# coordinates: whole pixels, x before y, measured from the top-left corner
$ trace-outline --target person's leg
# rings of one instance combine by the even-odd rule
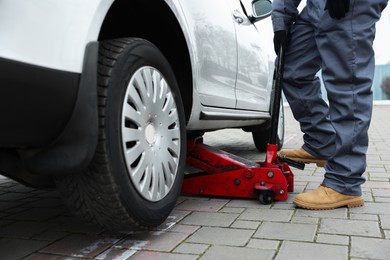
[[[346,195],[358,196],[362,193],[360,186],[365,180],[362,176],[366,167],[366,154],[368,146],[368,132],[372,111],[372,92],[371,87],[375,69],[374,54],[372,45],[375,35],[375,24],[379,19],[382,10],[388,2],[384,0],[375,0],[365,1],[351,0],[351,5],[346,17],[339,20],[332,19],[324,12],[316,37],[317,45],[323,61],[322,73],[329,100],[330,116],[333,126],[336,131],[335,148],[334,156],[330,157],[325,167],[326,172],[323,184],[327,187]]]
[[[295,118],[300,124],[301,129],[304,134],[304,142],[303,149],[294,150],[290,151],[282,150],[280,154],[283,155],[294,156],[294,155],[307,157],[311,155],[314,158],[329,158],[334,152],[334,142],[335,132],[330,122],[328,106],[322,97],[320,80],[316,75],[319,70],[322,63],[320,55],[316,45],[315,38],[316,27],[315,26],[315,18],[312,17],[311,12],[315,7],[309,2],[299,16],[296,22],[291,28],[289,45],[285,54],[285,59],[283,87],[283,91]]]

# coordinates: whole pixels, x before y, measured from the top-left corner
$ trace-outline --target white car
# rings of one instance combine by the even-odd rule
[[[87,220],[117,230],[154,227],[162,223],[171,212],[179,195],[186,166],[186,137],[198,136],[207,131],[228,128],[240,128],[252,132],[256,146],[260,151],[264,151],[269,140],[272,102],[273,62],[265,47],[272,40],[262,30],[262,21],[271,14],[271,2],[267,0],[71,0],[65,1],[43,0],[0,0],[0,173],[30,186],[41,187],[57,187],[71,209]],[[278,133],[278,146],[283,144],[283,111],[281,108]]]

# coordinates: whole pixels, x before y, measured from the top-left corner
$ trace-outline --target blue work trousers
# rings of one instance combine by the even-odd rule
[[[324,185],[346,195],[361,195],[361,185],[365,180],[362,176],[366,168],[366,154],[368,146],[368,130],[372,113],[373,97],[371,88],[373,80],[375,67],[373,44],[375,33],[375,24],[380,19],[381,13],[387,4],[388,0],[351,0],[349,11],[343,19],[332,19],[324,8],[326,1],[308,0],[306,5],[291,28],[289,44],[285,54],[285,61],[283,87],[284,93],[291,107],[294,117],[300,124],[304,140],[303,149],[317,157],[326,159]],[[320,80],[316,75],[320,70],[329,101],[329,105],[322,99]]]

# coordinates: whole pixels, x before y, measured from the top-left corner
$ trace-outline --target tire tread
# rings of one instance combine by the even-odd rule
[[[128,213],[119,196],[119,189],[111,173],[111,164],[108,156],[107,137],[104,129],[106,125],[106,117],[107,91],[114,66],[124,50],[136,42],[142,40],[135,38],[118,39],[101,42],[99,50],[98,71],[98,92],[99,136],[98,145],[93,159],[90,165],[84,172],[67,175],[57,179],[58,186],[69,207],[73,209],[79,216],[90,222],[101,225],[110,229],[123,230],[146,229],[151,226],[145,226],[138,222]]]

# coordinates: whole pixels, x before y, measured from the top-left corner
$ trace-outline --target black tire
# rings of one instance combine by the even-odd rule
[[[134,38],[126,38],[101,42],[99,52],[98,85],[99,105],[99,140],[96,153],[91,164],[85,172],[57,178],[57,184],[68,205],[84,218],[107,228],[120,231],[149,228],[157,226],[164,222],[172,210],[179,195],[184,174],[186,154],[186,143],[184,110],[178,86],[173,72],[168,62],[156,46],[145,40]],[[130,157],[140,146],[143,151],[134,161],[130,161]],[[151,125],[155,130],[150,136],[145,129]],[[148,126],[142,125],[140,121],[147,122]],[[141,133],[137,138],[133,133]],[[141,114],[133,118],[128,115],[136,115]]]
[[[271,139],[271,130],[272,132],[271,125],[271,120],[264,125],[261,130],[257,131],[253,131],[252,134],[253,140],[256,147],[260,152],[266,152],[267,148],[267,144],[270,143]],[[279,121],[276,144],[278,145],[278,151],[282,148],[284,140],[284,109],[281,101],[279,116]]]

